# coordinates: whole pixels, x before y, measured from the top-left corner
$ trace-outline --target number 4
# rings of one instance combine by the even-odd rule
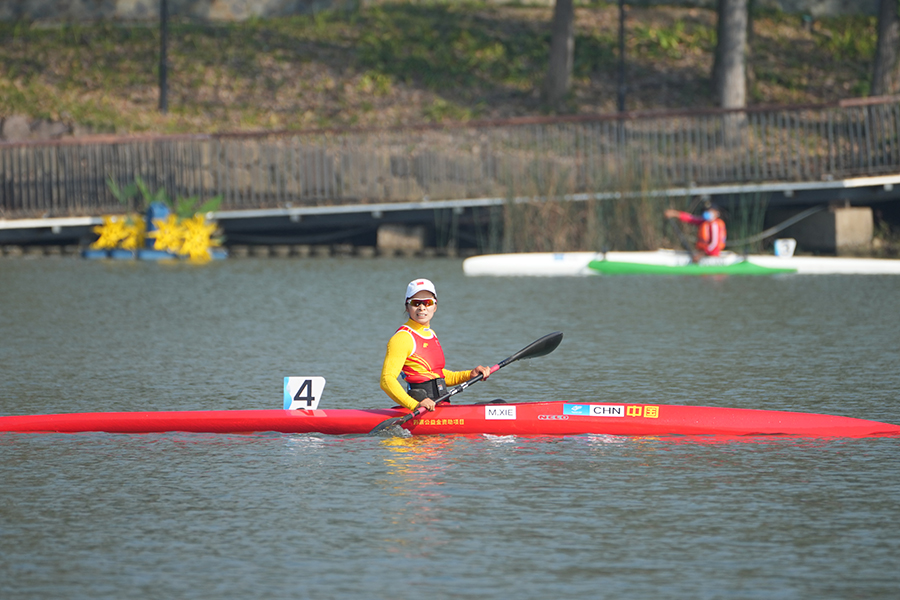
[[[306,406],[308,407],[312,405],[315,400],[315,398],[312,393],[312,381],[308,379],[305,379],[296,393],[293,397],[293,402],[296,403],[302,401],[306,401]]]
[[[299,377],[284,377],[284,410],[316,410],[323,392],[325,384],[325,378],[316,376],[312,377]]]

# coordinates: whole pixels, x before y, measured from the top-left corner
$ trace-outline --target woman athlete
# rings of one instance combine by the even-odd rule
[[[397,403],[412,410],[420,406],[430,411],[435,409],[435,400],[447,392],[447,385],[453,386],[467,381],[481,373],[486,380],[491,372],[487,367],[479,366],[467,371],[450,371],[444,368],[445,362],[443,352],[436,334],[430,327],[430,322],[437,310],[437,298],[434,284],[429,279],[416,279],[408,284],[405,299],[405,309],[409,318],[389,340],[381,374],[381,388]],[[406,382],[407,389],[397,380],[401,373]]]

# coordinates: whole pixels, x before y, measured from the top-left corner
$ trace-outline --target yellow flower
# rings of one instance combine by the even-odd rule
[[[126,227],[124,218],[115,216],[102,216],[103,224],[95,227],[92,230],[100,236],[90,247],[96,249],[112,249],[117,247],[120,241],[122,241],[127,235]]]
[[[159,219],[154,219],[153,222],[157,229],[149,233],[148,237],[155,238],[154,249],[158,250],[162,250],[174,253],[181,253],[182,246],[184,242],[184,227],[179,223],[176,215],[170,214],[165,220]]]
[[[210,248],[212,245],[211,237],[216,228],[216,224],[207,224],[205,217],[201,214],[196,214],[191,218],[183,221],[184,241],[181,250],[181,254],[189,256],[191,260],[200,261],[205,261],[211,259]]]
[[[175,214],[171,214],[164,220],[156,219],[152,222],[158,229],[146,235],[155,239],[154,248],[158,250],[163,250],[188,257],[194,261],[205,262],[211,259],[210,248],[216,245],[212,237],[217,225],[207,223],[203,214],[196,214],[191,218],[180,220]]]
[[[121,248],[128,250],[136,250],[143,247],[146,234],[146,227],[144,218],[136,213],[128,216],[126,223],[123,228],[125,234],[121,242]]]

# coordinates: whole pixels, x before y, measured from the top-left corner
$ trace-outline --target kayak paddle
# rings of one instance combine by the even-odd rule
[[[557,348],[563,337],[563,332],[553,332],[533,342],[521,350],[490,368],[490,374],[519,359],[533,358],[547,355]],[[395,426],[400,426],[428,410],[422,407],[418,407],[407,415],[391,418],[384,421],[371,430],[370,435],[380,433]],[[483,379],[483,375],[479,373],[475,377],[452,388],[435,400],[435,404],[446,402],[453,396],[463,391],[471,385]]]
[[[676,222],[676,218],[669,218],[668,221],[671,227],[674,231],[679,239],[679,241],[681,244],[689,254],[693,254],[693,249],[689,243],[686,239],[680,227]]]

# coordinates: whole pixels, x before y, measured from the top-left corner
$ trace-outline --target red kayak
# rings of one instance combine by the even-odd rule
[[[693,406],[552,401],[548,402],[459,405],[439,405],[436,410],[408,421],[402,426],[414,435],[452,434],[549,435],[605,434],[633,436],[684,435],[784,435],[814,437],[871,437],[900,435],[900,426],[868,420],[811,413]],[[348,409],[188,411],[149,412],[83,413],[0,417],[0,432],[65,432],[153,433],[158,432],[241,433],[270,431],[287,433],[366,434],[386,419],[407,415],[409,411],[401,408],[372,410]]]

